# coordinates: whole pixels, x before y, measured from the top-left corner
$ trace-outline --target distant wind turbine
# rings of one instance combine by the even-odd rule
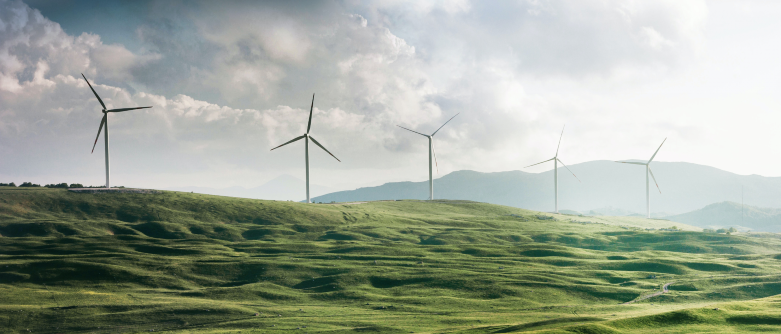
[[[554,160],[554,186],[555,208],[555,213],[559,213],[558,204],[558,163],[561,162],[564,167],[574,176],[580,182],[579,178],[558,158],[559,149],[562,137],[563,137],[564,127],[563,127],[556,153],[554,157],[550,159],[529,166],[523,167],[526,168],[530,167]]]
[[[433,160],[436,165],[438,172],[438,163],[436,163],[436,157],[433,144],[433,136],[443,127],[460,113],[458,113],[447,121],[438,129],[430,135],[426,135],[416,131],[397,125],[401,128],[423,136],[428,138],[429,146],[429,185],[430,195],[429,200],[434,200],[433,191],[433,174],[432,157],[433,155]]]
[[[650,164],[653,160],[660,149],[666,140],[668,138],[665,138],[662,143],[653,155],[648,161],[644,163],[640,162],[626,161],[615,161],[621,163],[631,164],[642,165],[646,166],[646,194],[647,214],[647,218],[651,218],[650,207],[650,195],[649,174],[653,179],[661,195],[661,191],[655,178],[650,168]]]
[[[93,153],[98,139],[102,130],[105,128],[104,141],[105,139],[105,156],[106,178],[106,189],[110,188],[110,173],[109,150],[109,132],[108,125],[107,116],[109,112],[121,112],[138,109],[151,108],[151,106],[143,107],[126,108],[112,109],[108,109],[84,75],[82,74],[83,78],[88,84],[97,99],[100,103],[103,108],[102,112],[104,115],[101,121],[97,135],[95,141],[93,145],[92,153]]]
[[[309,184],[310,179],[309,174],[309,140],[311,139],[314,143],[325,151],[330,155],[340,162],[341,161],[337,158],[329,151],[311,136],[309,134],[311,127],[313,108],[313,104],[315,95],[313,95],[312,103],[310,107],[310,112],[308,124],[307,129],[305,134],[295,138],[283,144],[271,149],[271,151],[278,148],[297,141],[301,139],[305,139],[305,155],[306,177],[306,197],[307,203],[311,203]]]

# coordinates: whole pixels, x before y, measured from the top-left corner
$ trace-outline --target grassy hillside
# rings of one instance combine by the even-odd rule
[[[678,215],[667,217],[666,218],[673,221],[685,223],[702,227],[719,228],[739,227],[742,229],[749,229],[753,231],[770,232],[781,232],[781,209],[769,208],[761,208],[733,202],[722,202],[712,204],[698,210]]]
[[[536,330],[574,331],[579,333],[657,331],[660,316],[668,327],[708,324],[729,324],[734,330],[749,330],[777,318],[772,301],[750,301],[781,294],[781,241],[777,238],[683,232],[649,231],[623,221],[542,213],[469,201],[393,201],[358,204],[311,204],[265,201],[171,192],[156,194],[77,194],[58,189],[0,188],[0,326],[3,332],[21,333],[104,332],[263,332],[298,329],[308,332],[510,332]],[[668,282],[674,282],[669,293],[627,305],[620,304],[652,293]],[[735,308],[712,316],[704,305],[737,302]],[[671,222],[647,220],[648,226],[666,227]]]

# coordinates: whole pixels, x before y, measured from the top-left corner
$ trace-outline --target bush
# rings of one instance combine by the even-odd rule
[[[69,188],[83,188],[85,187],[81,184],[77,183],[74,183],[69,185]]]
[[[728,231],[727,229],[721,228],[719,229],[718,230],[717,228],[716,233],[727,233]]]
[[[1,186],[16,187],[15,183],[13,182],[9,183],[0,183],[0,187]]]
[[[24,182],[18,187],[41,187],[40,184],[34,184],[30,182]]]
[[[58,184],[46,184],[45,187],[50,188],[68,188],[68,184],[66,183],[60,183]]]

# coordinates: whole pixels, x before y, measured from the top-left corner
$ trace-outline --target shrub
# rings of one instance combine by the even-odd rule
[[[24,182],[18,187],[41,187],[40,184],[34,184],[30,182]]]

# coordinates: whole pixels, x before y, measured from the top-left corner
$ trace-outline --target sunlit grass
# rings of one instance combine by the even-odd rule
[[[462,332],[477,333],[551,330],[583,333],[706,332],[723,327],[736,332],[766,329],[779,316],[774,295],[781,293],[778,258],[780,239],[692,232],[645,231],[648,227],[667,228],[670,221],[555,215],[469,201],[391,201],[346,205],[264,201],[172,192],[157,194],[76,194],[57,189],[0,188],[0,326],[8,332],[144,332],[161,330],[191,332],[263,332],[298,329],[308,332]],[[630,305],[618,305],[659,289],[664,282],[674,282],[669,293]]]

